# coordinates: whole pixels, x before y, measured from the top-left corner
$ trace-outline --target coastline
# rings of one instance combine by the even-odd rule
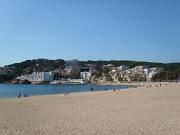
[[[133,88],[123,91],[102,91],[73,93],[69,96],[64,96],[63,94],[55,95],[35,96],[18,100],[17,98],[0,100],[0,130],[3,135],[13,134],[14,135],[47,135],[51,134],[58,135],[70,135],[75,134],[82,135],[86,134],[91,135],[108,135],[110,134],[115,135],[119,134],[128,135],[132,135],[136,134],[141,135],[147,134],[166,135],[175,135],[180,134],[180,105],[179,107],[180,99],[180,83],[172,83],[167,85],[163,83],[161,87],[157,87],[155,83],[152,88],[143,87]]]
[[[0,88],[0,99],[5,98],[9,98],[18,97],[18,93],[20,92],[21,93],[21,97],[23,97],[25,94],[30,97],[34,96],[43,95],[48,95],[61,94],[72,93],[83,92],[87,92],[92,91],[90,92],[99,91],[107,91],[117,89],[123,89],[127,90],[127,89],[132,87],[136,87],[137,86],[127,85],[123,85],[117,84],[119,85],[111,84],[104,85],[102,84],[83,84],[63,85],[42,84],[41,85],[23,84],[13,84],[15,85],[2,84]]]
[[[105,83],[96,83],[94,84],[93,82],[93,85],[105,85],[109,86],[107,85],[113,86],[113,85],[117,86],[115,85],[123,86],[127,86],[128,88],[119,89],[109,90],[105,91],[107,90],[100,90],[88,91],[78,92],[80,91],[74,92],[69,93],[72,95],[76,95],[77,93],[77,95],[90,94],[94,93],[95,94],[100,94],[106,92],[106,93],[111,92],[120,91],[118,92],[127,91],[138,90],[140,88],[145,88],[150,85],[152,85],[152,87],[154,87],[158,84],[161,83],[163,85],[169,84],[166,82],[149,82],[151,83],[143,82],[134,82],[130,83],[126,82],[120,83],[113,83],[107,82]],[[21,99],[26,99],[35,97],[39,98],[37,97],[50,97],[63,96],[63,98],[65,93],[61,93],[59,94],[50,94],[38,95],[34,95],[27,97],[23,97],[22,95]],[[19,98],[17,97],[2,97],[1,99],[0,97],[0,101],[3,100],[16,100]],[[180,83],[176,83],[172,82],[171,84],[180,84]],[[33,85],[35,84],[30,84]],[[53,84],[48,84],[51,85]]]

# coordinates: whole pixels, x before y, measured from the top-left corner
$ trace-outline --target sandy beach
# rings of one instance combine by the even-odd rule
[[[166,86],[164,83],[161,87],[155,87],[155,85],[151,88],[147,88],[147,86],[126,90],[118,91],[75,93],[68,96],[61,95],[39,96],[24,98],[19,99],[15,98],[11,99],[0,99],[0,135],[180,135],[180,84],[173,84],[175,83]]]

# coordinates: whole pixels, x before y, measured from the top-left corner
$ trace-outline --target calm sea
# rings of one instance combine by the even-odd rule
[[[94,91],[103,91],[107,89],[107,90],[120,89],[127,89],[127,86],[123,85],[115,85],[117,86],[111,85],[95,85],[91,84],[79,85],[49,85],[51,84],[44,85],[40,85],[22,84],[0,84],[0,98],[6,98],[13,97],[17,97],[19,92],[21,93],[21,95],[27,94],[28,96],[43,95],[59,94],[63,94],[68,91],[71,93],[80,92],[89,92],[92,87]]]

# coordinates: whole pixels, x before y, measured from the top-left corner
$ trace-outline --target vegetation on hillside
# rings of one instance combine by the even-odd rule
[[[56,72],[60,72],[64,67],[64,60],[60,59],[56,60],[40,59],[35,59],[37,60],[29,60],[19,63],[17,63],[5,66],[5,67],[0,69],[0,82],[9,81],[13,79],[18,76],[29,74],[31,74],[33,72],[47,72],[56,70]]]
[[[163,81],[176,80],[180,80],[180,63],[168,63],[164,64],[164,63],[146,62],[140,61],[141,62],[137,61],[120,61],[116,60],[106,61],[92,61],[88,60],[90,61],[81,61],[81,65],[84,66],[86,66],[88,64],[92,64],[96,65],[101,68],[102,68],[102,65],[113,64],[111,65],[117,66],[126,65],[130,67],[128,68],[133,68],[133,67],[142,65],[146,67],[152,68],[153,67],[158,67],[163,68],[163,72],[154,76],[152,79],[154,81]]]
[[[29,74],[30,74],[33,72],[46,72],[53,71],[55,74],[55,79],[58,78],[63,77],[61,73],[62,73],[62,69],[64,69],[64,64],[65,64],[64,60],[60,59],[56,60],[40,59],[35,59],[37,60],[29,60],[19,63],[8,65],[2,68],[0,68],[0,82],[7,82],[17,77],[18,76]],[[98,70],[97,77],[103,73],[103,72],[106,73],[109,71],[107,69],[103,69],[102,66],[103,65],[111,64],[115,66],[126,65],[130,67],[128,68],[132,68],[136,66],[142,65],[150,68],[153,67],[160,67],[164,69],[162,73],[155,75],[153,78],[154,81],[175,80],[180,79],[180,63],[166,63],[168,64],[160,63],[148,62],[128,61],[120,61],[116,60],[106,61],[99,60],[101,61],[92,61],[88,60],[90,61],[81,61],[80,64],[81,67],[85,67],[89,64],[94,64]]]

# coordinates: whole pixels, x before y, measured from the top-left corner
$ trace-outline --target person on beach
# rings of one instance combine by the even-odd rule
[[[68,92],[68,96],[70,96],[70,89]]]
[[[94,90],[91,86],[90,91],[94,91]]]
[[[113,89],[114,93],[116,90],[114,87]]]
[[[26,94],[24,94],[24,97],[28,97],[28,95]]]
[[[68,89],[64,94],[64,96],[70,96],[70,91]]]
[[[21,96],[21,92],[18,92],[18,97],[20,100]]]

